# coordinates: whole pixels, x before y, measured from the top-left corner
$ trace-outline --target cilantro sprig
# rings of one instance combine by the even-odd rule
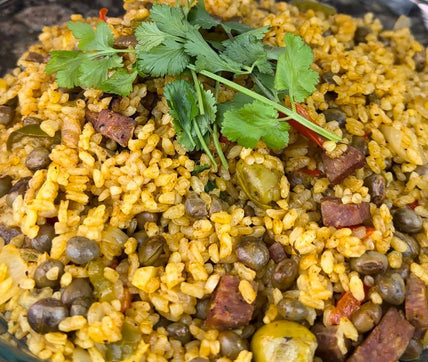
[[[121,95],[128,95],[132,90],[132,84],[137,75],[136,69],[130,73],[124,68],[123,59],[118,53],[131,52],[135,52],[135,49],[117,49],[113,48],[114,38],[113,33],[106,22],[101,21],[97,24],[95,29],[89,24],[78,21],[79,22],[68,22],[67,26],[71,31],[75,38],[79,40],[78,46],[79,51],[56,50],[51,52],[51,57],[45,68],[47,74],[56,73],[56,78],[58,86],[66,88],[71,88],[78,86],[93,87],[104,91]]]
[[[302,116],[296,111],[295,102],[302,102],[315,90],[319,74],[310,68],[313,61],[312,49],[299,37],[290,33],[284,36],[285,47],[273,47],[265,45],[262,40],[270,28],[264,27],[256,29],[235,22],[221,22],[206,11],[203,0],[188,0],[187,5],[171,7],[165,4],[154,3],[151,9],[150,19],[140,24],[135,32],[138,43],[135,49],[113,49],[113,35],[108,25],[102,21],[94,28],[88,24],[71,22],[67,25],[79,42],[78,51],[53,51],[46,68],[47,74],[56,73],[58,85],[70,88],[77,85],[96,88],[124,96],[132,92],[132,84],[138,72],[143,77],[177,76],[177,80],[166,85],[164,91],[179,143],[189,151],[202,149],[208,156],[212,164],[217,165],[209,146],[211,140],[224,168],[229,167],[219,144],[219,131],[230,140],[236,142],[245,147],[254,148],[261,139],[269,147],[279,149],[287,147],[289,125],[286,121],[292,119],[329,140],[339,141],[338,137]],[[198,74],[215,80],[217,90],[219,84],[224,84],[237,92],[234,100],[218,105],[217,97],[200,82]],[[136,52],[136,61],[130,74],[124,67],[123,60],[119,54],[124,52]],[[229,78],[244,75],[251,77],[255,86],[251,90]],[[220,28],[224,33],[224,39],[208,35],[217,33]],[[289,97],[291,108],[284,105],[284,95]]]

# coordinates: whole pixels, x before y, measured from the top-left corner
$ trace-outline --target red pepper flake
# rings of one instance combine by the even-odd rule
[[[102,21],[107,21],[107,16],[106,16],[108,12],[108,9],[106,8],[101,8],[99,11],[99,20]]]
[[[339,324],[342,317],[350,318],[351,315],[360,308],[361,302],[354,297],[350,291],[348,291],[343,294],[338,301],[336,306],[331,313],[329,318],[331,324],[335,325]]]
[[[300,172],[301,172],[314,177],[318,177],[322,175],[323,173],[322,171],[317,169],[313,170],[307,169],[301,169],[297,171]]]
[[[413,210],[418,206],[419,206],[419,203],[417,199],[415,202],[414,200],[414,202],[407,205],[407,206]]]

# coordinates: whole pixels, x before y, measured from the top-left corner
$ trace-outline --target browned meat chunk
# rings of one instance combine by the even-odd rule
[[[406,284],[406,288],[405,309],[406,319],[413,325],[417,328],[424,328],[428,327],[428,303],[426,287],[424,282],[413,274],[410,274],[407,280]]]
[[[208,328],[226,329],[231,328],[236,328],[248,325],[252,317],[254,309],[254,304],[248,304],[243,298],[239,290],[240,277],[235,276],[225,275],[222,276],[218,285],[212,297],[211,296],[210,306],[205,323]],[[252,288],[256,288],[254,284]]]
[[[347,150],[340,156],[334,159],[327,156],[326,152],[322,151],[322,159],[327,177],[332,184],[336,184],[340,182],[356,170],[362,167],[366,164],[365,156],[359,151],[355,148],[348,145]]]
[[[283,246],[278,242],[275,242],[268,248],[270,257],[276,263],[278,263],[287,257],[286,253]]]
[[[0,225],[0,237],[4,239],[5,243],[7,244],[15,237],[20,234],[19,230],[15,228],[9,227],[4,225]]]
[[[115,141],[122,146],[125,147],[127,146],[128,142],[132,135],[136,125],[136,121],[131,118],[115,112],[108,110],[102,110],[98,115],[93,112],[86,112],[86,119],[92,123],[96,131],[109,138]]]
[[[338,339],[337,334],[338,326],[325,326],[319,323],[314,325],[311,330],[315,335],[317,339],[318,345],[315,354],[322,359],[323,362],[341,362],[345,360],[345,355],[343,354],[338,346]],[[348,349],[350,346],[350,341],[347,339],[345,339],[345,345]]]
[[[384,316],[381,321],[373,330],[368,337],[364,340],[362,344],[357,347],[353,354],[348,360],[348,362],[366,362],[371,361],[394,362],[399,359],[402,354],[405,350],[412,337],[414,332],[414,328],[403,316],[396,308],[390,308]]]
[[[370,211],[370,204],[367,202],[363,202],[359,204],[343,204],[339,198],[331,197],[326,197],[321,200],[321,211],[323,223],[326,226],[332,226],[338,228],[358,225],[370,219],[371,216]]]

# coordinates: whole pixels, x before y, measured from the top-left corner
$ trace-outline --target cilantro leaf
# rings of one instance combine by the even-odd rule
[[[79,21],[77,22],[68,22],[67,27],[71,30],[73,34],[79,41],[78,48],[85,51],[101,50],[105,50],[113,46],[114,39],[113,35],[107,23],[103,21],[99,22],[96,27],[96,32],[91,25]]]
[[[274,85],[277,91],[287,90],[290,97],[293,102],[302,102],[311,94],[316,90],[315,86],[318,82],[318,73],[310,68],[313,61],[313,54],[311,49],[308,45],[304,43],[301,37],[288,33],[283,37],[286,44],[284,51],[278,58],[277,68]]]
[[[166,39],[173,38],[172,35],[166,33],[160,30],[157,25],[153,22],[144,22],[138,26],[135,32],[136,37],[138,42],[137,49],[141,51],[149,52],[152,48],[162,44]]]
[[[171,7],[166,4],[154,3],[150,11],[150,17],[152,21],[156,23],[158,28],[162,31],[179,37],[185,37],[187,32],[193,30],[193,26],[187,21],[185,11],[184,13],[183,8],[177,7]]]
[[[287,122],[283,121],[272,122],[270,132],[261,137],[262,141],[269,147],[276,149],[281,149],[287,146],[289,141],[289,132],[290,126]]]
[[[79,79],[81,83],[87,87],[95,87],[101,85],[107,78],[108,73],[108,69],[116,68],[122,66],[122,58],[117,55],[113,55],[113,56],[96,59],[87,58],[82,61],[79,68],[82,73]]]
[[[204,29],[210,29],[213,27],[217,26],[220,22],[209,14],[206,10],[205,6],[204,1],[198,0],[196,5],[190,9],[187,19],[192,25],[196,25]]]
[[[149,74],[154,77],[167,75],[178,75],[184,71],[189,63],[190,57],[185,52],[182,44],[172,40],[165,40],[164,44],[161,44],[151,49],[151,52],[141,52],[137,54],[138,59],[137,68],[140,73],[145,74]]]
[[[195,148],[196,144],[193,138],[192,131],[192,120],[198,115],[197,98],[196,92],[193,86],[188,82],[181,79],[167,84],[164,88],[164,94],[170,109],[169,112],[173,119],[173,125],[176,132],[178,141],[187,151],[191,151]]]
[[[72,32],[73,36],[81,41],[83,46],[87,43],[91,43],[95,38],[95,30],[90,24],[79,21],[75,22],[69,21],[67,24],[68,29]]]
[[[125,96],[131,93],[133,88],[132,84],[135,79],[137,75],[137,71],[133,70],[130,74],[125,69],[121,68],[116,71],[106,80],[101,84],[101,88],[104,92],[117,94],[123,96]]]
[[[232,40],[228,40],[223,42],[226,46],[223,54],[225,55],[234,61],[250,67],[257,67],[260,73],[273,74],[273,65],[267,58],[267,54],[263,44],[260,40],[260,35],[262,38],[268,29],[268,26],[263,28],[257,29],[257,32],[251,31],[239,35]]]
[[[244,106],[238,109],[231,109],[224,114],[224,120],[222,124],[222,132],[229,140],[237,142],[244,147],[248,148],[252,148],[256,147],[259,140],[264,137],[268,142],[272,142],[273,138],[268,136],[274,129],[279,130],[285,129],[281,126],[279,126],[280,121],[278,121],[278,112],[273,108],[256,100],[254,102],[245,104]],[[277,148],[285,147],[285,137],[283,137],[274,143]],[[279,145],[283,147],[277,147]]]
[[[202,93],[202,97],[203,107],[209,119],[214,120],[215,120],[216,116],[217,108],[217,102],[211,90],[203,90]]]
[[[72,88],[76,86],[80,85],[79,77],[81,73],[79,69],[82,58],[85,58],[84,54],[82,53],[71,51],[58,50],[50,52],[51,56],[49,61],[46,66],[45,71],[48,75],[56,72],[56,78],[58,86],[66,88]]]

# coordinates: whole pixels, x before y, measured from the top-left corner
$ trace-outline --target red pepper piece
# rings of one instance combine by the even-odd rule
[[[313,170],[307,169],[299,169],[298,172],[301,172],[314,177],[318,177],[322,175],[323,173],[322,171],[317,169]]]
[[[335,325],[339,325],[341,317],[345,317],[349,318],[352,314],[354,312],[360,308],[361,302],[354,297],[349,290],[342,295],[338,301],[336,306],[331,313],[329,318],[331,324]]]
[[[108,9],[106,8],[101,8],[99,11],[99,20],[102,21],[107,21],[107,16],[106,16],[108,12]]]
[[[407,206],[413,210],[418,206],[419,206],[419,204],[418,200],[417,200],[413,202],[407,205]]]
[[[294,120],[291,119],[286,121],[295,129],[304,136],[316,144],[324,150],[323,144],[326,140],[324,138],[314,131]],[[313,123],[315,123],[309,115],[306,109],[298,103],[295,103],[297,113],[304,117]],[[286,117],[283,113],[279,113],[281,118]]]

